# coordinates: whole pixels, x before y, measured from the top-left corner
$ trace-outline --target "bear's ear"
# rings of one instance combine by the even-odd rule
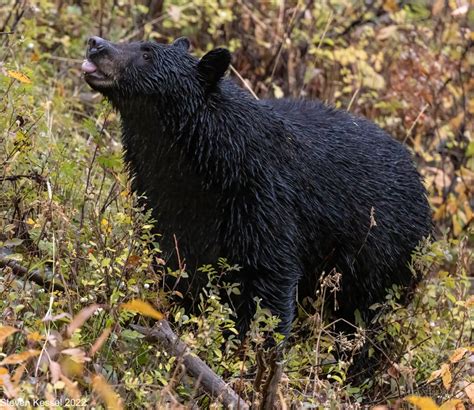
[[[177,39],[172,43],[172,46],[180,48],[184,50],[184,51],[188,51],[190,47],[190,41],[185,37],[181,37]]]
[[[231,60],[231,54],[228,49],[222,48],[216,48],[203,56],[198,63],[198,70],[201,78],[210,86],[215,85],[224,75],[230,64]]]

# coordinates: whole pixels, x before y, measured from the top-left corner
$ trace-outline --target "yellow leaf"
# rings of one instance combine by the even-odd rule
[[[450,123],[452,129],[455,130],[459,129],[460,125],[463,123],[464,117],[464,112],[462,112],[448,122]]]
[[[38,332],[35,331],[27,335],[27,340],[31,341],[32,342],[39,342],[43,340],[43,336]]]
[[[463,229],[458,217],[456,216],[458,215],[453,215],[452,218],[453,233],[455,237],[458,237],[461,233]]]
[[[81,394],[77,386],[78,384],[77,382],[73,382],[68,378],[64,375],[60,375],[61,380],[65,383],[65,390],[69,397],[75,400],[79,400],[81,398]]]
[[[15,328],[8,326],[3,326],[5,327],[0,327],[0,345],[3,345],[4,342],[7,337],[17,332],[19,330]]]
[[[384,40],[388,39],[388,38],[393,36],[396,32],[398,27],[395,25],[389,25],[391,26],[382,27],[384,28],[380,29],[376,37],[376,39],[381,41]]]
[[[457,349],[456,349],[450,357],[449,359],[450,363],[456,363],[460,361],[468,350],[467,348],[462,347]]]
[[[82,349],[78,348],[67,348],[69,349],[65,349],[61,350],[61,354],[70,356],[73,360],[79,363],[83,363],[90,360],[91,359],[87,357],[85,352]]]
[[[3,385],[5,377],[9,377],[9,375],[8,370],[4,367],[0,367],[0,386]]]
[[[79,356],[79,360],[75,360],[75,357],[65,356],[60,361],[61,370],[64,375],[71,378],[83,375],[84,368],[83,364],[86,360],[85,356],[81,362],[80,358]]]
[[[445,4],[445,0],[435,0],[435,1],[432,7],[432,12],[433,16],[435,16],[439,14],[444,8]]]
[[[31,83],[31,80],[25,75],[19,72],[11,70],[7,70],[7,75],[12,78],[13,78],[22,83],[29,84]]]
[[[17,354],[15,354],[8,356],[2,361],[1,360],[0,365],[13,364],[17,364],[22,363],[33,357],[37,356],[41,353],[40,352],[39,350],[34,350],[30,349],[30,350]]]
[[[465,392],[472,404],[474,404],[474,383],[471,383],[464,388]]]
[[[50,378],[50,382],[54,385],[58,382],[62,373],[60,364],[54,360],[50,360],[49,363]]]
[[[468,111],[470,114],[474,114],[474,99],[472,99],[468,101]],[[474,33],[471,33],[471,37],[473,41],[474,39],[474,35],[473,35]]]
[[[383,2],[383,9],[388,12],[394,12],[398,10],[398,5],[396,0],[385,0],[387,1]]]
[[[116,394],[112,388],[106,381],[102,375],[96,375],[92,377],[92,383],[94,391],[98,394],[105,403],[107,410],[119,410],[123,409],[122,401],[120,397]]]
[[[449,367],[449,365],[445,363],[441,367],[441,376],[443,384],[446,390],[449,390],[450,386],[451,388],[452,376]]]
[[[412,404],[416,406],[421,410],[439,410],[439,408],[434,401],[434,400],[428,397],[424,397],[412,395],[408,396],[405,400]]]
[[[166,265],[166,261],[164,259],[160,258],[155,258],[156,263],[158,263],[160,265]],[[473,300],[474,302],[474,298],[473,296]]]
[[[465,408],[461,400],[457,399],[453,399],[444,403],[440,406],[440,410],[465,410]]]
[[[108,338],[113,328],[109,327],[102,332],[102,333],[99,337],[94,343],[89,352],[89,356],[92,357],[102,346]]]
[[[54,383],[52,383],[54,388],[55,389],[60,390],[64,389],[65,385],[66,384],[62,381],[58,381]]]
[[[73,319],[67,328],[67,333],[68,337],[71,337],[75,330],[81,327],[94,313],[100,306],[101,305],[95,304],[88,306],[80,311]]]
[[[106,218],[103,218],[100,223],[102,230],[106,233],[110,233],[112,229],[112,227],[109,222]]]
[[[4,394],[9,398],[16,397],[18,390],[13,385],[11,381],[10,376],[7,369],[6,368],[0,367],[0,386],[2,386]]]
[[[441,376],[442,371],[438,369],[438,370],[433,371],[427,381],[428,383],[436,379]]]
[[[164,315],[153,308],[148,302],[137,299],[135,299],[121,305],[122,308],[126,310],[136,312],[141,314],[145,316],[151,317],[157,320],[160,320],[164,318]]]
[[[13,375],[12,380],[14,386],[17,387],[18,387],[19,384],[24,373],[26,369],[26,365],[24,364],[20,364],[22,365],[18,366]]]
[[[284,93],[282,89],[278,86],[275,84],[273,84],[274,94],[275,98],[280,99],[284,97]]]
[[[474,295],[470,295],[466,301],[466,307],[469,308],[473,307],[474,305]]]

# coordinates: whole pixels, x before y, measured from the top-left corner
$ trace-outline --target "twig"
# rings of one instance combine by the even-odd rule
[[[351,98],[351,99],[346,110],[347,111],[349,112],[360,91],[361,90],[361,86],[359,86],[355,91]]]
[[[320,49],[325,38],[329,29],[330,25],[332,22],[334,15],[335,14],[331,11],[327,22],[318,44],[317,49]]]
[[[41,58],[45,58],[49,60],[54,60],[66,62],[74,64],[79,64],[83,62],[83,61],[84,60],[80,59],[65,57],[58,56],[52,55],[48,55],[50,56],[44,56]]]
[[[151,329],[136,325],[130,325],[133,329],[145,335],[149,341],[160,343],[168,353],[182,360],[188,374],[199,381],[201,386],[208,394],[222,402],[223,405],[229,408],[243,410],[247,410],[250,408],[241,397],[223,381],[221,377],[214,373],[205,362],[198,357],[192,354],[187,345],[179,339],[177,335],[173,332],[167,320],[161,320]]]
[[[286,40],[291,38],[292,33],[295,28],[299,22],[304,16],[305,12],[310,8],[313,3],[313,0],[308,0],[303,10],[299,13],[300,6],[298,1],[294,10],[293,14],[289,23],[287,31],[284,34],[281,42],[280,42],[278,50],[275,58],[269,63],[270,65],[273,60],[274,62],[273,68],[270,77],[270,83],[272,82],[278,66],[280,58],[286,43]],[[268,64],[267,69],[270,68]]]
[[[230,68],[233,73],[239,78],[245,87],[252,95],[255,99],[259,100],[258,96],[256,94],[252,89],[247,82],[240,74],[231,64],[230,67]]]
[[[414,128],[417,124],[419,121],[421,117],[429,106],[429,104],[425,104],[425,105],[418,114],[416,118],[410,128],[406,134],[405,139],[404,137],[403,143],[405,144],[407,140],[410,136]]]
[[[260,392],[263,378],[266,369],[266,365],[263,355],[264,357],[262,350],[259,349],[256,354],[257,369],[256,372],[255,378],[253,384],[255,392]]]
[[[272,71],[270,77],[270,82],[272,82],[275,73],[285,44],[285,41],[289,38],[294,27],[293,24],[297,11],[298,13],[299,5],[299,1],[298,1],[294,9],[293,14],[290,21],[288,30],[284,34],[283,38],[280,42],[274,63]]]
[[[265,32],[268,28],[267,24],[260,19],[257,15],[255,11],[250,8],[250,6],[254,7],[250,3],[250,5],[245,4],[245,2],[241,0],[237,0],[238,4],[246,11],[250,14],[249,15],[256,25],[260,26]],[[271,33],[277,40],[282,41],[282,37],[279,34],[279,30],[275,30],[275,31]],[[281,4],[284,5],[283,1]]]
[[[338,36],[343,37],[347,35],[356,28],[368,24],[377,23],[382,17],[390,15],[381,7],[374,11],[374,17],[372,18],[364,19],[364,17],[367,13],[373,9],[373,5],[365,6],[365,9],[362,10],[359,17],[355,20],[350,23]]]
[[[46,183],[46,179],[42,176],[35,172],[33,172],[29,174],[21,174],[5,176],[0,177],[0,182],[8,181],[12,182],[16,181],[20,179],[30,179],[40,184],[41,185],[45,185]]]
[[[24,277],[39,285],[45,289],[51,289],[57,291],[66,291],[63,285],[59,283],[53,282],[47,279],[43,278],[43,275],[37,269],[30,271],[26,268],[15,261],[8,258],[13,252],[8,249],[4,247],[0,247],[0,270],[8,267],[13,270],[14,275]],[[45,273],[50,273],[48,269]]]
[[[152,25],[156,23],[158,23],[165,19],[169,17],[169,12],[166,12],[166,13],[151,20],[147,21],[142,24],[135,30],[130,33],[121,39],[121,42],[125,42],[130,40],[134,37],[140,34],[142,29],[147,25]],[[181,12],[189,8],[194,4],[193,2],[189,2],[189,3],[180,7],[179,8],[180,13]]]
[[[271,363],[271,367],[263,391],[263,396],[261,408],[263,410],[271,410],[275,408],[275,404],[278,394],[278,388],[283,372],[283,362],[277,359],[281,358],[281,357],[278,351],[274,352]]]

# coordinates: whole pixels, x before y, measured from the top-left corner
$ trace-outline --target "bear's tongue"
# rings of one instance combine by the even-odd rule
[[[92,62],[88,60],[84,60],[81,67],[83,72],[86,73],[92,73],[96,71],[97,69],[97,68]]]

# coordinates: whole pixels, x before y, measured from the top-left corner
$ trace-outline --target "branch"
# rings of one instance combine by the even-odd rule
[[[22,179],[30,179],[36,182],[41,185],[45,186],[46,184],[46,178],[35,172],[33,172],[29,174],[13,175],[0,177],[0,182],[9,181],[13,182]]]
[[[0,247],[0,269],[3,269],[7,267],[11,268],[13,272],[16,276],[24,277],[25,279],[30,280],[35,283],[47,290],[50,289],[58,291],[64,291],[65,289],[62,284],[45,279],[38,269],[30,271],[26,268],[15,261],[8,258],[13,252],[8,249],[4,247]],[[51,273],[48,269],[45,273]]]
[[[263,389],[263,396],[262,403],[259,409],[265,410],[269,410],[274,409],[277,398],[279,384],[281,380],[283,372],[283,362],[278,359],[282,359],[277,349],[273,354],[271,360],[271,366],[265,385]]]
[[[231,408],[243,410],[248,410],[249,408],[245,401],[216,374],[211,370],[207,364],[198,357],[192,354],[187,345],[178,338],[171,328],[167,320],[161,320],[151,329],[136,325],[130,325],[133,329],[145,335],[149,341],[155,342],[159,342],[169,354],[181,359],[189,375],[200,381],[200,385],[208,394],[222,402],[224,406]]]

